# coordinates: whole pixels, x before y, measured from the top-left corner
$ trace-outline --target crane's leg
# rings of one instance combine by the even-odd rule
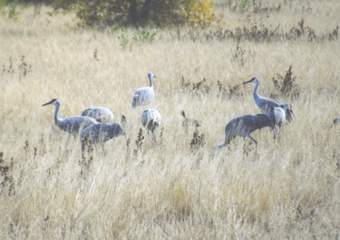
[[[157,143],[156,135],[154,131],[152,131],[152,139],[153,143]]]
[[[275,141],[279,135],[279,128],[278,127],[274,127],[273,130],[273,137]]]
[[[229,146],[229,144],[234,137],[232,136],[226,135],[225,138],[224,142],[221,144],[216,146],[215,148],[216,150],[226,147],[228,144]]]
[[[108,155],[107,154],[107,152],[104,145],[104,142],[100,143],[98,147],[99,147],[101,152],[103,155],[104,156]]]

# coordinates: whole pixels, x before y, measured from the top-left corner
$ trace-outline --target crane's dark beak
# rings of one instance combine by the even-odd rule
[[[247,84],[253,82],[254,80],[254,78],[251,79],[247,81],[243,82],[243,84]]]
[[[56,99],[52,99],[52,100],[42,105],[42,106],[46,106],[53,103],[55,100]]]

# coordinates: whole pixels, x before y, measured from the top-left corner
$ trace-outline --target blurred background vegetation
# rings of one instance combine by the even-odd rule
[[[203,27],[210,25],[215,20],[214,8],[212,0],[126,0],[85,0],[81,1],[77,0],[0,0],[0,6],[2,13],[7,15],[8,17],[15,18],[18,13],[17,8],[18,4],[32,4],[38,7],[42,5],[52,6],[55,11],[60,9],[74,11],[80,20],[82,25],[87,26],[103,28],[113,26],[153,26],[162,27],[174,25],[187,25]]]

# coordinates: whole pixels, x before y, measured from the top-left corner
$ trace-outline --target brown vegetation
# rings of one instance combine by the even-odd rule
[[[33,9],[27,8],[20,13],[17,20],[0,17],[0,81],[2,89],[0,96],[0,234],[2,239],[259,239],[337,239],[340,235],[340,155],[339,151],[340,127],[331,127],[333,118],[340,115],[339,66],[340,47],[338,37],[328,38],[339,22],[339,1],[280,1],[280,8],[262,0],[261,10],[253,11],[252,5],[233,8],[239,1],[230,0],[225,6],[222,0],[216,4],[218,13],[223,16],[223,24],[203,30],[186,28],[156,30],[152,38],[146,32],[150,29],[103,31],[78,29],[73,15],[48,15],[49,9],[42,8],[40,15],[34,15]],[[61,115],[76,115],[90,105],[105,105],[117,113],[127,114],[128,125],[127,136],[106,143],[104,151],[95,148],[88,178],[80,178],[81,158],[80,143],[55,127],[52,120],[52,108],[40,108],[41,104],[54,97],[62,99]],[[252,97],[252,86],[240,84],[254,76],[261,80],[260,93],[265,96],[275,95],[292,105],[296,116],[291,124],[283,129],[275,140],[268,129],[254,134],[259,143],[257,149],[240,139],[212,158],[211,151],[215,145],[223,142],[225,124],[235,116],[258,112]],[[144,130],[140,130],[140,110],[131,110],[131,99],[134,89],[147,83],[146,72],[152,70],[158,77],[155,83],[157,106],[163,118],[160,144],[154,144]],[[191,118],[199,120],[201,126],[186,133],[182,125],[182,109]],[[230,28],[235,37],[215,37],[214,30],[223,33]],[[303,33],[288,37],[293,27]]]

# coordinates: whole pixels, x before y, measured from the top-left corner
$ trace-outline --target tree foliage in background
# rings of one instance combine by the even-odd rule
[[[150,25],[162,27],[163,26],[190,24],[190,25],[203,27],[211,24],[214,19],[214,9],[212,0],[68,0],[0,0],[0,5],[10,7],[15,13],[15,7],[17,3],[38,5],[41,4],[49,5],[57,9],[71,9],[75,10],[77,15],[85,26],[106,27],[116,25],[125,26],[129,25],[134,26],[143,26]]]
[[[163,26],[183,24],[187,23],[195,25],[204,26],[208,25],[214,20],[214,12],[212,0],[128,0],[86,0],[78,3],[77,6],[77,11],[78,17],[82,20],[85,25],[92,26],[111,26],[116,24],[121,25],[126,25],[141,26],[150,25]]]
[[[17,14],[16,5],[17,5],[17,1],[15,0],[0,0],[0,7],[1,13],[9,17],[10,18],[15,18]]]

